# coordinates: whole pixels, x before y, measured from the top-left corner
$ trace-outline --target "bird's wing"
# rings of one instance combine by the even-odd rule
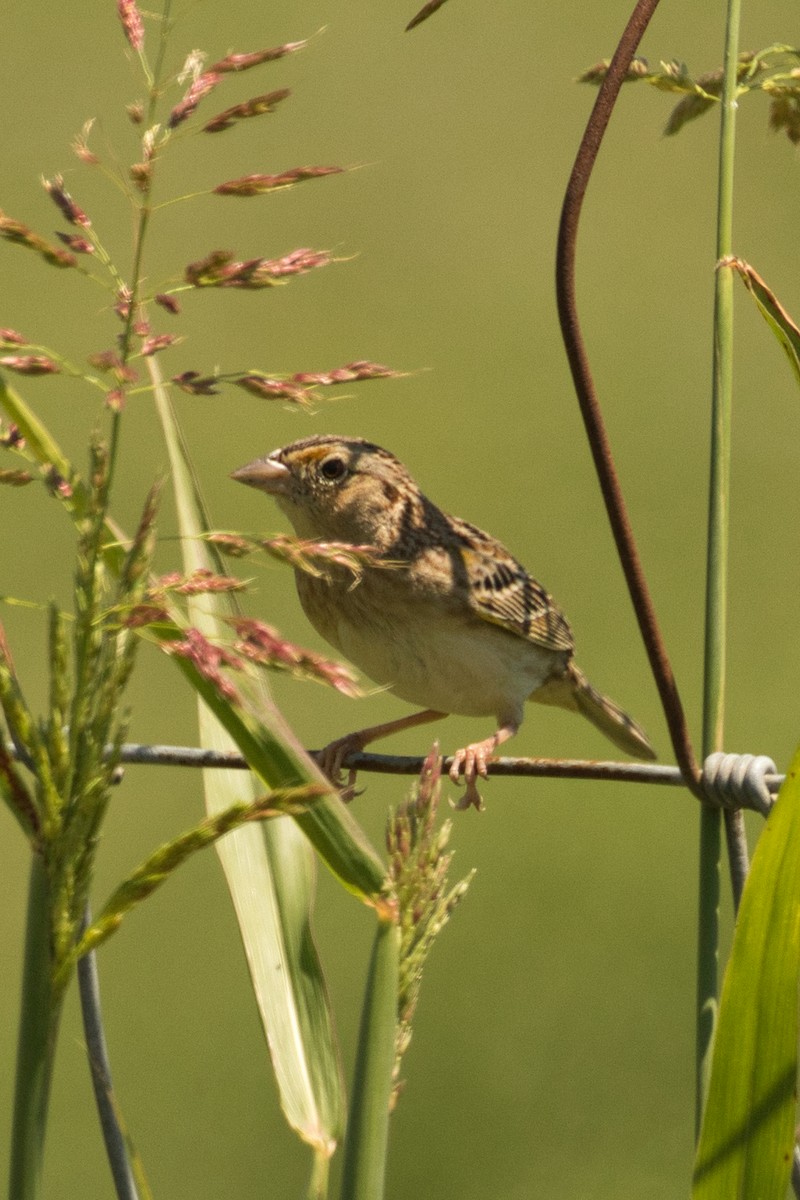
[[[470,608],[481,617],[550,650],[571,652],[575,647],[569,623],[547,592],[499,542],[463,521],[457,523],[461,555],[469,582]]]

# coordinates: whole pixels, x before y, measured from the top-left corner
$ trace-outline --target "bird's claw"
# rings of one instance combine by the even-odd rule
[[[342,786],[343,781],[340,778],[336,786],[339,788],[339,797],[343,802],[348,804],[354,799],[364,794],[366,788],[356,788],[355,784],[357,777],[357,772],[355,768],[350,768],[348,772],[348,777],[346,785]]]
[[[478,811],[483,811],[485,806],[477,786],[477,777],[488,778],[486,755],[495,748],[494,738],[480,743],[474,743],[456,751],[453,757],[449,772],[450,779],[459,786],[462,780],[467,787],[463,795],[453,806],[457,811],[463,811],[473,807]]]
[[[485,807],[482,796],[478,790],[474,780],[466,780],[466,789],[464,793],[457,802],[450,801],[451,807],[456,811],[465,811],[472,807],[479,811],[484,811]]]
[[[356,753],[363,749],[360,739],[354,735],[348,735],[330,743],[316,754],[316,760],[322,772],[337,790],[343,802],[348,803],[363,793],[364,789],[356,789],[355,784],[358,772],[353,768],[348,769],[347,783],[343,777],[343,763],[351,753]]]

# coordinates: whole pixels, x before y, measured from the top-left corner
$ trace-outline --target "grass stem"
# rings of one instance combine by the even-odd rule
[[[42,1175],[44,1148],[53,1065],[63,992],[53,988],[50,920],[51,912],[50,887],[44,862],[38,853],[33,853],[31,862],[17,1060],[9,1190],[9,1200],[40,1200],[42,1193]]]
[[[718,268],[715,277],[710,481],[709,491],[703,706],[703,757],[723,748],[726,669],[727,597],[733,361],[733,276],[731,270]],[[704,804],[701,809],[698,914],[698,947],[696,1053],[696,1127],[699,1131],[706,1098],[716,1016],[718,989],[721,820],[720,811]],[[741,0],[728,0],[726,25],[719,150],[716,249],[717,261],[732,252],[735,127],[737,103],[738,44]],[[737,820],[732,820],[729,835],[735,839]]]

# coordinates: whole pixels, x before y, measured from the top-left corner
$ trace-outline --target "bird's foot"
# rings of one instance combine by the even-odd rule
[[[466,786],[464,794],[453,807],[460,812],[472,807],[481,812],[485,807],[477,785],[477,777],[488,778],[486,756],[496,750],[497,740],[496,735],[481,742],[471,744],[455,752],[449,772],[450,779],[457,785],[463,781]]]
[[[342,769],[349,755],[360,753],[370,743],[391,734],[442,718],[445,714],[432,710],[423,710],[398,719],[356,731],[331,742],[316,755],[317,762],[325,775],[340,791],[341,797],[346,803],[360,793],[354,787],[356,776],[355,769],[350,768],[347,784],[342,780]]]
[[[518,731],[520,720],[513,717],[504,721],[498,730],[490,737],[460,749],[454,754],[449,772],[451,780],[456,784],[460,784],[462,772],[466,789],[465,793],[454,807],[459,811],[474,807],[479,811],[483,810],[484,805],[477,787],[477,777],[488,778],[487,756],[493,755],[497,749]]]
[[[363,792],[363,789],[356,789],[355,784],[358,772],[353,768],[348,769],[347,782],[343,776],[343,764],[350,754],[361,752],[364,747],[362,731],[346,735],[331,742],[316,754],[316,760],[323,773],[338,791],[341,799],[347,804]]]

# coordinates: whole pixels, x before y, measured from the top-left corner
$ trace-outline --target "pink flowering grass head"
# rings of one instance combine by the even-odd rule
[[[126,40],[132,49],[137,52],[142,51],[144,44],[144,26],[141,14],[135,0],[118,0],[117,8],[119,17]]]
[[[249,53],[231,54],[211,65],[209,70],[216,73],[235,73],[247,70],[267,62],[274,61],[303,49],[308,45],[307,39]]]
[[[214,194],[247,197],[259,195],[291,187],[301,182],[344,172],[344,168],[337,166],[301,166],[276,174],[252,174],[224,182],[213,189]]]

